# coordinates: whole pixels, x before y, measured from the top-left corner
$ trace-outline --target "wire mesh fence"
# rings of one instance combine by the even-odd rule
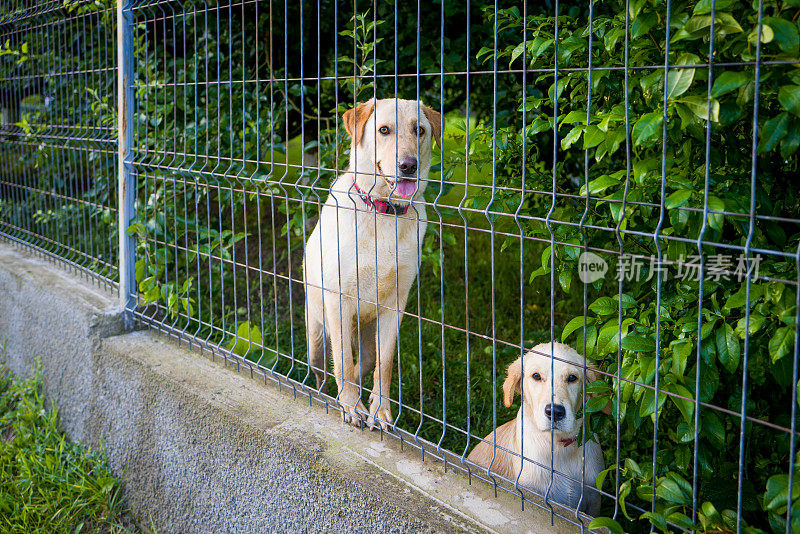
[[[115,39],[116,17],[114,8],[87,2],[7,2],[0,5],[1,63],[0,98],[2,117],[0,125],[0,232],[5,237],[68,263],[105,284],[114,285],[117,276],[116,195],[116,126],[114,118],[116,87]]]
[[[475,1],[410,2],[152,1],[124,2],[122,30],[130,40],[133,77],[123,88],[133,105],[126,173],[136,181],[135,218],[126,232],[136,239],[134,318],[325,406],[477,478],[587,529],[590,519],[577,510],[604,517],[593,524],[626,530],[799,531],[795,492],[800,224],[800,71],[797,3],[706,1],[485,2]],[[13,92],[4,94],[4,113],[1,233],[115,278],[115,208],[113,76],[111,4],[14,6],[2,27]],[[55,54],[62,38],[96,58],[79,67]],[[48,97],[70,105],[42,119]],[[39,51],[34,60],[15,65],[24,44]],[[61,182],[65,167],[85,183]],[[95,22],[69,27],[70,16]],[[101,206],[111,222],[100,225]]]

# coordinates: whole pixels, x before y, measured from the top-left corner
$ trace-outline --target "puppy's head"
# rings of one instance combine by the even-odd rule
[[[351,156],[350,168],[357,171],[356,181],[361,189],[378,198],[390,198],[392,202],[401,204],[409,202],[412,198],[421,196],[426,186],[431,164],[432,145],[434,140],[441,149],[441,114],[418,101],[395,99],[373,99],[345,112],[343,116],[344,125],[351,138]]]
[[[596,370],[587,367],[585,374],[583,364],[584,358],[569,346],[555,342],[552,347],[555,358],[551,358],[551,343],[542,343],[534,348],[523,357],[518,359],[509,366],[506,380],[503,386],[505,406],[511,406],[516,393],[522,391],[523,395],[523,410],[534,422],[539,431],[551,431],[557,434],[572,436],[578,431],[581,422],[575,415],[580,411],[585,385],[598,377]]]

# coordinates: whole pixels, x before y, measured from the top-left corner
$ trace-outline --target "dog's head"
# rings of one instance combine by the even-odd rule
[[[569,346],[559,343],[552,344],[554,358],[551,358],[551,343],[542,343],[510,365],[507,372],[507,378],[503,386],[504,402],[507,407],[512,405],[516,393],[522,391],[523,397],[523,409],[534,422],[539,431],[551,431],[557,434],[573,436],[580,426],[580,420],[575,415],[580,411],[585,385],[597,379],[598,375],[596,370],[588,367],[584,370],[584,358]]]
[[[395,99],[373,99],[345,112],[343,116],[344,125],[351,138],[351,168],[357,171],[356,181],[361,189],[370,192],[372,197],[389,198],[395,203],[406,203],[423,193],[430,169],[432,145],[434,140],[441,149],[441,114],[418,101]]]

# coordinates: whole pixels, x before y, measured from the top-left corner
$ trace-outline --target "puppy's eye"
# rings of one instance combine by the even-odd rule
[[[570,374],[567,378],[567,382],[570,383],[574,382],[578,380],[578,378],[576,375],[572,374]]]
[[[537,372],[538,373],[534,373],[530,376],[536,381],[541,381],[541,375]]]
[[[423,136],[425,133],[425,128],[422,126],[417,126],[419,127],[415,127],[416,131],[416,132],[419,136]]]
[[[383,127],[380,127],[379,132],[383,135],[387,135],[391,132],[390,131],[389,127],[385,126],[381,126]]]

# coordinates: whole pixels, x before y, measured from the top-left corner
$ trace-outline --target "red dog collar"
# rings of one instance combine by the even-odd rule
[[[410,204],[401,205],[381,200],[374,200],[366,193],[360,189],[354,180],[353,185],[356,191],[367,205],[379,213],[389,213],[398,215],[402,215],[406,214],[409,208]]]
[[[578,441],[578,436],[574,436],[574,437],[562,439],[558,440],[564,445],[562,446],[567,447],[574,443]]]

